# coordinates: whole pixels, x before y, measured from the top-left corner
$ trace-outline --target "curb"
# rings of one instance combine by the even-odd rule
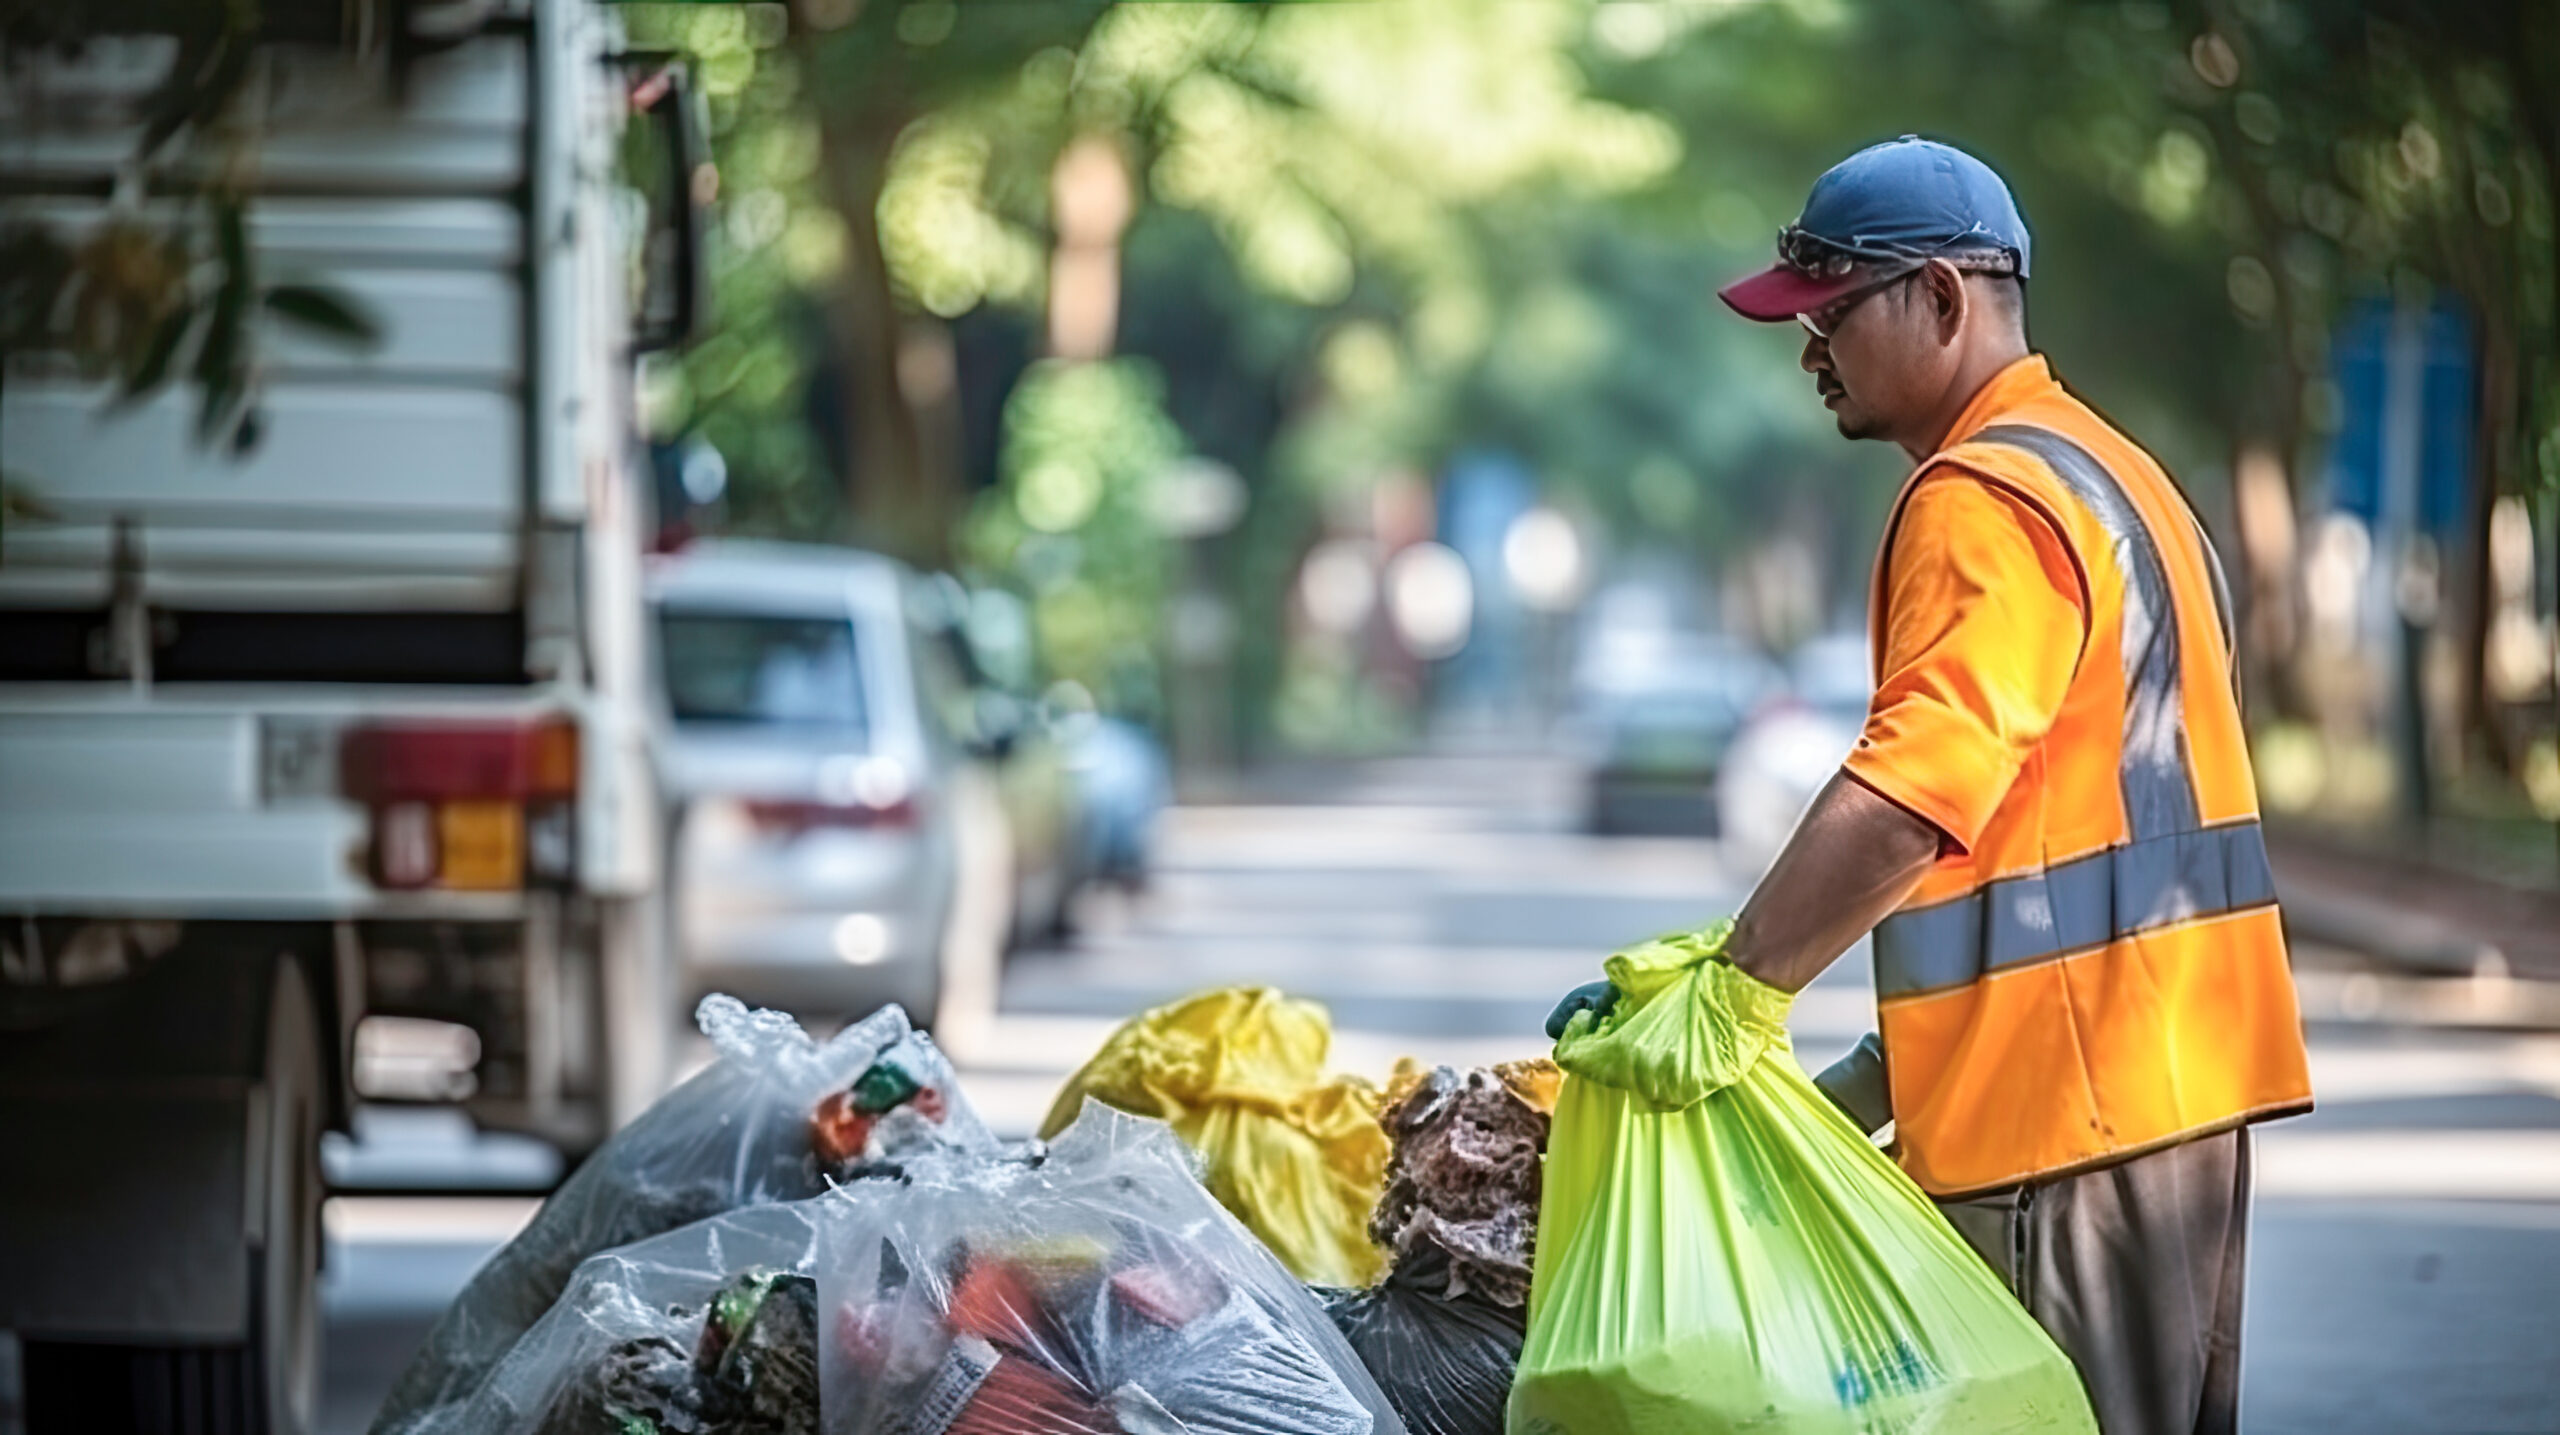
[[[2278,881],[2279,902],[2289,940],[2322,944],[2372,956],[2385,964],[2424,974],[2471,976],[2507,975],[2511,971],[2508,956],[2500,946],[2445,920],[2382,902],[2288,884]]]

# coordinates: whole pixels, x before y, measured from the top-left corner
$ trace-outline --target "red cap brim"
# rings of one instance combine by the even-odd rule
[[[1782,264],[1723,287],[1718,296],[1741,316],[1760,322],[1784,322],[1817,309],[1868,282],[1864,265],[1838,278],[1814,280]]]

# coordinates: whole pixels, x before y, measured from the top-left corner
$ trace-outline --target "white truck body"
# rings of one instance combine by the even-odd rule
[[[661,854],[641,576],[649,496],[632,417],[634,250],[644,226],[617,169],[633,91],[613,16],[585,0],[437,0],[339,5],[302,8],[437,31],[394,65],[380,43],[270,46],[252,95],[262,116],[248,203],[249,236],[263,278],[309,280],[347,293],[380,320],[382,343],[355,354],[266,327],[258,442],[244,454],[198,444],[186,385],[117,413],[106,389],[41,356],[21,356],[0,382],[0,469],[42,509],[0,532],[0,998],[68,997],[112,1046],[120,990],[167,995],[225,962],[260,988],[243,1009],[267,1014],[267,972],[291,966],[315,1009],[322,1122],[345,1124],[356,1024],[367,1014],[429,1017],[474,1027],[487,1058],[467,1104],[481,1122],[587,1146],[657,1091],[676,1017],[655,904]],[[250,1087],[204,1106],[206,1123],[233,1131],[159,1195],[242,1211],[227,1250],[127,1234],[98,1204],[122,1178],[114,1151],[71,1150],[46,1191],[20,1180],[0,1202],[0,1326],[29,1341],[289,1343],[254,1293],[283,1240],[260,1171],[310,1166],[255,1105],[277,1082],[272,1018],[216,1058],[108,1052],[75,1079],[39,1022],[0,1031],[0,1143],[15,1149],[143,1114],[153,1090]],[[394,886],[383,877],[384,808],[347,778],[350,733],[570,729],[576,770],[561,859],[541,880]],[[133,181],[133,103],[168,65],[174,41],[136,35],[0,76],[0,222],[36,220],[75,234],[121,208],[148,215],[172,203]],[[296,1429],[294,1371],[274,1375],[271,1349],[267,1426]],[[530,875],[546,836],[522,814],[515,830]],[[203,1281],[173,1281],[150,1260],[201,1264]],[[96,1261],[126,1249],[133,1279]]]

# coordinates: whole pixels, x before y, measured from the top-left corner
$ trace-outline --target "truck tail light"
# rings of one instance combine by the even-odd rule
[[[551,719],[529,722],[375,724],[350,729],[340,743],[340,791],[372,809],[372,874],[382,886],[400,889],[513,890],[529,884],[565,885],[575,873],[574,815],[579,776],[579,733],[573,722]]]
[[[385,887],[416,889],[432,885],[441,866],[435,809],[430,803],[400,802],[375,807],[372,846],[376,879]]]

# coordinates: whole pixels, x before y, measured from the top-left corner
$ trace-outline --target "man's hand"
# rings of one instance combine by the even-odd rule
[[[1611,982],[1603,980],[1581,986],[1568,993],[1555,1007],[1546,1020],[1545,1031],[1550,1040],[1560,1039],[1573,1017],[1583,1010],[1593,1011],[1596,1020],[1607,1017],[1621,995]]]

